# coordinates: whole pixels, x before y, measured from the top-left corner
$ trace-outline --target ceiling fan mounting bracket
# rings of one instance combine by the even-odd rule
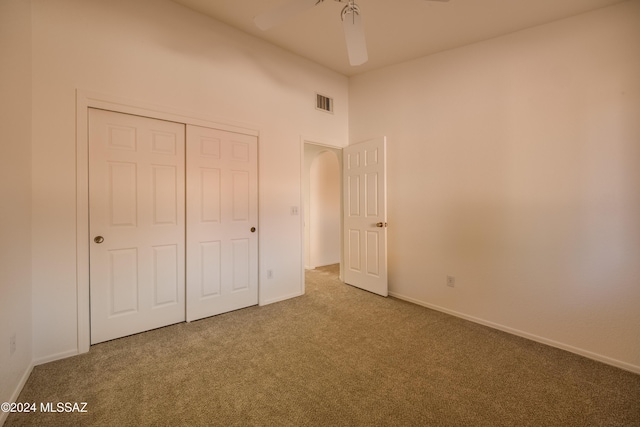
[[[360,15],[360,10],[353,0],[349,0],[342,10],[341,15],[341,19],[344,21],[346,15],[350,14],[359,15]],[[337,0],[335,1],[341,2],[341,3],[346,1]]]

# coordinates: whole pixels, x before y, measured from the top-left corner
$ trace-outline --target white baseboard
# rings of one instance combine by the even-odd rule
[[[10,403],[16,402],[26,383],[31,374],[34,367],[33,361],[27,368],[20,379],[20,380],[10,398]],[[4,424],[9,414],[10,413],[6,412],[0,411],[0,426],[4,425]]]
[[[304,295],[304,291],[300,291],[280,297],[263,301],[258,304],[261,306],[263,306],[293,298],[298,297]]]
[[[460,318],[505,332],[560,349],[628,371],[638,374],[640,374],[640,366],[635,365],[570,345],[532,334],[516,329],[462,313],[399,294],[393,292],[389,292],[390,296]]]
[[[33,361],[33,365],[36,366],[47,363],[63,359],[74,356],[80,354],[78,350],[74,349],[75,350],[71,350],[51,355],[39,358]]]

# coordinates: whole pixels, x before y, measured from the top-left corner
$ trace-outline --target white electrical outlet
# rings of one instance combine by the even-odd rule
[[[10,355],[12,355],[15,353],[16,349],[16,335],[15,333],[11,335],[10,340]]]
[[[294,216],[299,214],[299,211],[298,206],[291,206],[290,211],[291,215]]]
[[[451,287],[455,287],[455,277],[451,276],[447,276],[447,278],[446,282],[447,286]]]

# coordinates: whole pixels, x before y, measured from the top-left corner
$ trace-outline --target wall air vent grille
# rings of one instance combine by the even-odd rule
[[[333,99],[319,94],[316,94],[316,109],[324,111],[333,113]]]

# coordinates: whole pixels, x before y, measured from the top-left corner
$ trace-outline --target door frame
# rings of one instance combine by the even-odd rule
[[[305,144],[309,144],[329,149],[342,151],[345,146],[341,145],[336,142],[328,142],[318,138],[300,136],[301,176],[300,205],[301,249],[301,294],[304,294],[306,289],[305,274],[305,246],[306,242],[305,223],[306,214],[305,207],[305,160]],[[342,274],[344,260],[343,247],[343,188],[342,183],[343,179],[342,160],[342,155],[339,161],[340,201],[340,280],[342,280]]]
[[[182,111],[172,108],[95,92],[77,89],[76,94],[76,276],[77,298],[77,341],[78,353],[85,353],[89,351],[90,345],[90,308],[89,275],[89,184],[88,167],[89,163],[88,150],[88,109],[93,108],[107,110],[127,114],[180,123],[187,125],[195,125],[254,136],[260,141],[260,133],[258,126],[239,122],[232,123],[227,120],[212,119],[193,112]],[[260,293],[260,251],[258,247],[258,288],[259,304],[261,304]],[[258,197],[258,234],[260,229],[260,210]],[[259,171],[259,150],[258,152],[258,175]]]

